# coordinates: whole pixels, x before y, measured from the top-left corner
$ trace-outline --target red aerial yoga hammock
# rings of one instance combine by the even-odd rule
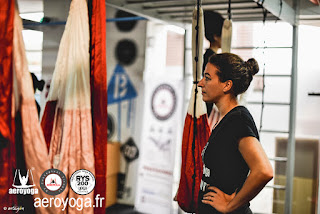
[[[14,119],[12,115],[13,77],[13,49],[14,5],[14,1],[0,0],[0,40],[0,210],[2,211],[4,206],[15,205],[17,200],[15,195],[9,195],[7,190],[11,187],[13,179],[13,171],[16,166],[16,157],[14,135]]]
[[[105,0],[89,0],[90,35],[91,37],[90,45],[91,73],[90,77],[91,93],[92,118],[93,126],[93,138],[95,161],[96,179],[95,196],[100,194],[100,197],[108,197],[106,194],[106,177],[107,135],[107,79],[106,56],[106,15]],[[102,207],[95,207],[95,213],[105,213],[105,199]]]
[[[192,52],[193,60],[193,75],[194,83],[190,100],[183,133],[182,146],[182,159],[180,181],[178,191],[176,195],[176,199],[180,207],[187,212],[196,212],[197,208],[198,193],[200,188],[200,183],[202,176],[202,159],[201,154],[202,150],[206,144],[210,134],[210,130],[207,117],[205,104],[202,99],[201,89],[196,85],[201,78],[202,63],[203,29],[203,12],[198,3],[198,7],[193,12]]]

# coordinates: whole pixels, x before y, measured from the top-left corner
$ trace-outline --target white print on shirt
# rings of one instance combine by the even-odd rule
[[[205,166],[205,164],[203,164],[203,175],[206,177],[210,177],[210,169]],[[206,190],[206,186],[208,185],[205,181],[201,180],[200,187],[201,190],[204,191]]]
[[[203,164],[203,173],[205,176],[206,177],[210,177],[210,169],[205,166],[205,164]]]
[[[204,192],[206,191],[206,188],[208,184],[202,180],[201,181],[200,186],[200,190]]]
[[[203,149],[201,153],[202,159],[204,158],[204,154],[209,143],[208,141],[207,143]]]

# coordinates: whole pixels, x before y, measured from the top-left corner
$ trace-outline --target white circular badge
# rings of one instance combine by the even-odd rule
[[[89,170],[81,169],[76,171],[71,175],[70,180],[70,185],[72,190],[76,193],[80,195],[86,195],[90,193],[94,189],[95,185],[95,177]]]

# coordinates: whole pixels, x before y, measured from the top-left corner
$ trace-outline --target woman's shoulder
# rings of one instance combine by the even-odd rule
[[[237,106],[229,112],[226,116],[228,117],[227,120],[230,121],[254,121],[252,116],[248,109],[244,106]]]
[[[231,112],[228,119],[228,122],[226,123],[229,130],[233,130],[231,131],[236,134],[239,138],[247,136],[251,136],[255,137],[259,140],[259,134],[254,120],[252,116],[247,108],[243,106],[239,106]]]
[[[234,107],[229,113],[228,112],[226,116],[230,117],[231,118],[245,116],[251,115],[248,109],[244,106],[238,106]]]

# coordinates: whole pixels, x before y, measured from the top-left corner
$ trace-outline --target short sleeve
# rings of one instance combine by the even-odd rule
[[[231,123],[232,123],[231,128],[232,126],[232,131],[234,139],[234,142],[239,143],[239,140],[244,137],[248,137],[251,136],[257,138],[259,141],[259,137],[258,134],[256,130],[256,127],[253,121],[249,118],[244,115],[241,115],[241,114],[234,117]]]

